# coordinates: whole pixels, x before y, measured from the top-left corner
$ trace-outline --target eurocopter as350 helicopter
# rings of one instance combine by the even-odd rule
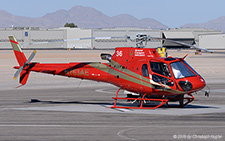
[[[135,40],[137,43],[137,47],[116,47],[114,55],[103,53],[100,55],[103,60],[108,60],[108,63],[92,62],[81,62],[59,63],[47,63],[31,62],[37,51],[34,51],[28,59],[27,59],[22,51],[20,46],[14,36],[9,36],[10,41],[19,65],[14,67],[17,71],[14,76],[15,80],[20,74],[20,81],[21,85],[25,85],[28,79],[29,74],[31,71],[76,78],[85,79],[109,83],[119,87],[114,98],[115,102],[111,108],[120,108],[143,109],[155,109],[165,104],[169,106],[168,102],[179,101],[179,107],[183,107],[195,99],[192,94],[202,89],[206,86],[206,82],[185,60],[186,56],[182,58],[164,57],[160,57],[160,56],[155,48],[143,48],[143,43],[153,40],[166,40],[159,38],[155,38],[145,35],[139,34]],[[117,101],[122,100],[130,101],[133,103],[128,106],[118,106]],[[127,97],[118,97],[120,90],[130,91]],[[150,102],[157,103],[157,105],[146,106]],[[173,42],[180,44],[186,44],[181,42],[170,40]],[[195,48],[211,52],[211,51],[197,47]],[[131,40],[128,36],[126,38]]]

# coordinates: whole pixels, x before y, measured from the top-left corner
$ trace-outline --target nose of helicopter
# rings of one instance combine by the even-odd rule
[[[197,77],[186,78],[182,80],[181,79],[178,83],[182,90],[184,91],[191,92],[191,93],[194,92],[198,91],[202,89],[206,86],[206,82],[205,81],[201,76],[197,76]]]
[[[206,84],[205,80],[201,77],[199,76],[197,81],[195,82],[194,83],[195,87],[194,88],[195,90],[199,90],[203,89],[206,85]]]

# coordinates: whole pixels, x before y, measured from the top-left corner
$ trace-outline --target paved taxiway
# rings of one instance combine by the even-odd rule
[[[11,78],[15,72],[11,67],[17,64],[11,51],[0,51],[0,87],[0,140],[81,140],[174,140],[224,140],[225,136],[225,73],[225,55],[209,55],[195,56],[191,55],[187,60],[206,80],[211,91],[210,97],[205,97],[201,91],[196,96],[196,100],[186,107],[182,109],[164,107],[154,110],[142,110],[112,109],[108,108],[113,104],[112,98],[115,94],[117,88],[108,84],[94,82],[48,75],[36,73],[31,73],[28,84],[18,89],[14,88],[19,85]],[[59,55],[59,51],[39,51],[34,61],[50,62],[87,61],[100,61],[98,56],[101,51],[94,51],[94,53],[87,51],[64,51]],[[184,56],[187,52],[180,52],[172,51],[170,54],[177,56]],[[30,99],[36,99],[41,101],[30,102]],[[29,55],[31,51],[25,51]],[[111,51],[102,51],[105,52],[113,52]]]

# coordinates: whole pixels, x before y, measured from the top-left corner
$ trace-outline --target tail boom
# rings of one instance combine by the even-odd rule
[[[14,36],[9,36],[9,39],[11,43],[13,50],[19,65],[13,68],[18,69],[14,76],[14,80],[18,76],[20,76],[20,80],[18,81],[22,84],[20,85],[25,85],[28,79],[29,75],[31,71],[56,75],[79,78],[82,79],[86,79],[104,82],[108,82],[108,78],[107,80],[108,74],[108,69],[109,69],[106,64],[99,63],[93,62],[89,62],[85,63],[81,62],[71,63],[53,63],[45,64],[37,62],[30,62],[33,58],[36,53],[36,51],[33,52],[28,59],[25,56],[19,44]]]

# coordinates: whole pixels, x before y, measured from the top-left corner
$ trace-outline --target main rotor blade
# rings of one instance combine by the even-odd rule
[[[13,78],[16,79],[18,76],[22,71],[24,67],[25,66],[21,66],[16,72],[17,73],[15,73]]]
[[[36,51],[35,49],[29,57],[25,64],[27,64],[33,59],[37,52]]]
[[[200,47],[189,44],[183,42],[177,41],[170,39],[159,38],[149,37],[149,41],[154,40],[160,40],[167,41],[181,45],[187,46],[188,47],[192,47],[196,49],[205,51],[210,53],[214,53],[214,51],[203,48],[200,48]]]
[[[68,39],[62,40],[64,39],[60,40],[56,40],[41,42],[37,42],[25,44],[21,44],[24,45],[31,45],[40,44],[44,44],[58,42],[74,41],[82,40],[86,40],[95,39],[93,40],[100,39],[126,39],[129,37],[125,36],[120,36],[122,37],[119,36],[117,37],[94,37],[80,38]]]
[[[192,45],[185,43],[177,41],[172,40],[168,40],[168,41],[182,45],[189,47],[191,47],[195,48],[199,50],[203,50],[210,53],[213,53],[214,51],[203,48],[201,48],[197,46]]]

